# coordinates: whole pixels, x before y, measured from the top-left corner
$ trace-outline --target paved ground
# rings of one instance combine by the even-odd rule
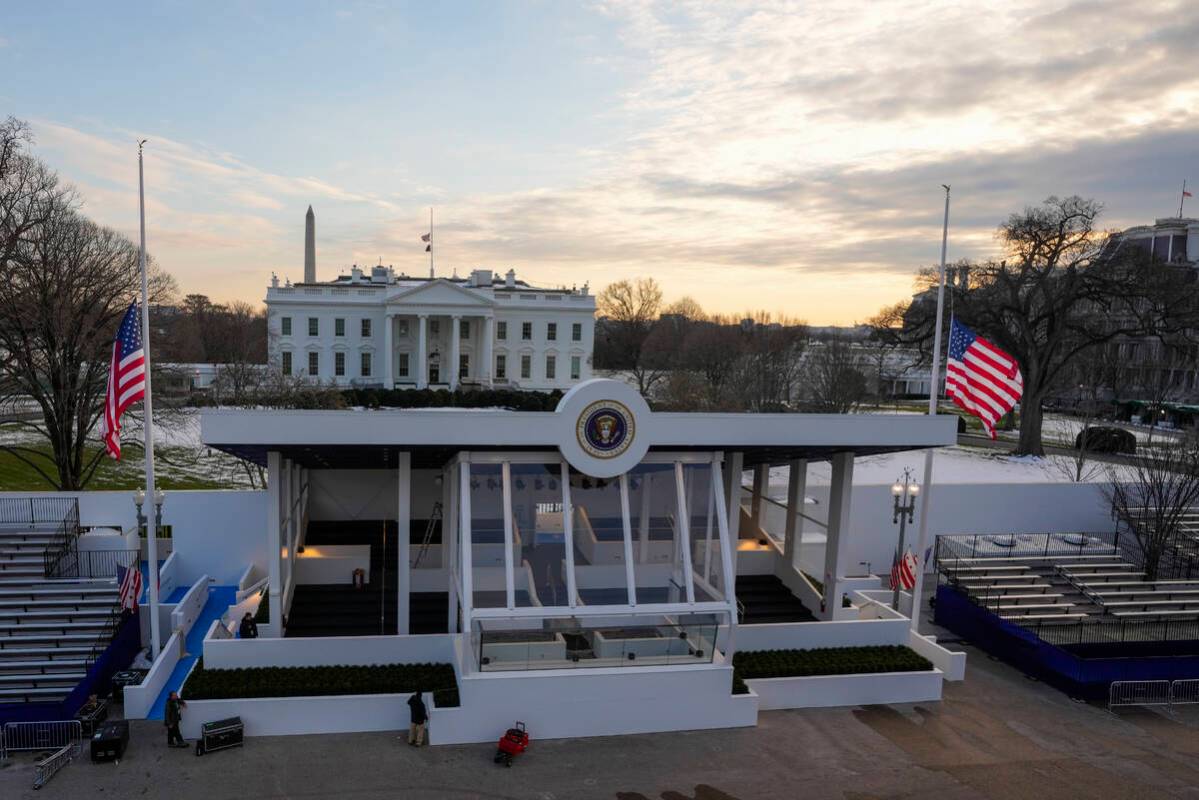
[[[161,723],[136,722],[129,756],[118,765],[94,765],[83,759],[69,766],[39,793],[31,791],[32,769],[28,761],[16,759],[0,771],[0,797],[201,799],[246,798],[529,798],[533,800],[685,800],[756,800],[760,798],[867,800],[934,797],[938,800],[1024,798],[1063,800],[1081,798],[1199,798],[1199,708],[1176,714],[1132,710],[1115,717],[1100,708],[1079,704],[970,648],[968,681],[948,685],[943,703],[762,713],[757,729],[538,742],[509,770],[492,764],[490,745],[450,746],[413,750],[389,734],[256,738],[243,748],[197,757],[190,751],[165,749]]]

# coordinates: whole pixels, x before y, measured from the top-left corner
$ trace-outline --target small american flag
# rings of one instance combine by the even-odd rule
[[[122,416],[126,409],[135,402],[144,398],[146,382],[145,377],[145,354],[143,349],[139,305],[135,302],[130,305],[114,340],[101,426],[101,436],[108,452],[113,458],[119,460],[121,453],[120,436]]]
[[[890,586],[892,590],[899,588],[906,590],[913,590],[916,580],[917,560],[909,548],[901,558],[897,554],[890,573]]]
[[[1022,376],[1014,358],[988,341],[976,335],[972,330],[954,319],[951,326],[946,374],[946,393],[959,407],[980,419],[990,438],[996,439],[995,424],[1019,402],[1023,392]]]
[[[120,608],[136,611],[138,607],[138,601],[142,591],[143,582],[140,570],[136,564],[127,568],[123,568],[119,590]]]

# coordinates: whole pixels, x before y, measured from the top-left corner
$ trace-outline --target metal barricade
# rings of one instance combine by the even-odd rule
[[[33,751],[55,751],[68,746],[76,757],[81,752],[82,744],[82,727],[79,720],[61,720],[40,722],[10,722],[5,724],[0,735],[0,751],[6,756],[12,752]]]
[[[1170,697],[1169,701],[1171,705],[1176,705],[1199,704],[1199,679],[1179,679],[1172,682],[1170,689]]]
[[[43,786],[61,769],[71,762],[78,753],[74,748],[72,744],[68,743],[46,758],[39,760],[35,766],[35,776],[33,788],[38,790]]]
[[[1116,681],[1110,685],[1108,707],[1131,706],[1169,705],[1171,694],[1171,682],[1166,680],[1146,680],[1144,681]]]

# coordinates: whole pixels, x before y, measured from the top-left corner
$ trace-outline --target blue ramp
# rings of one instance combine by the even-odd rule
[[[237,586],[210,586],[207,600],[198,618],[188,634],[186,641],[186,655],[180,659],[148,715],[148,719],[163,720],[166,699],[171,691],[178,691],[195,663],[202,654],[203,640],[213,621],[221,617],[230,606],[236,604]]]

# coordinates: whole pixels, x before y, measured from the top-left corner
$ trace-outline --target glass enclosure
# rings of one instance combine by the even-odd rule
[[[485,672],[542,669],[560,669],[629,667],[711,663],[720,628],[727,623],[728,614],[666,614],[620,618],[547,618],[534,627],[513,629],[507,620],[477,619],[472,627],[471,641],[476,669]]]

